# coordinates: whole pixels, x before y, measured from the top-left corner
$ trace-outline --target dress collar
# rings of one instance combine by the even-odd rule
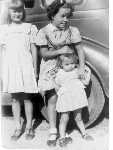
[[[65,32],[68,28],[69,30],[69,27],[64,30],[61,30],[51,23],[48,24],[50,30],[54,32],[57,31],[62,31]]]
[[[59,30],[56,26],[51,23],[49,25],[49,29],[50,27],[51,31],[55,32],[53,31],[59,31]]]

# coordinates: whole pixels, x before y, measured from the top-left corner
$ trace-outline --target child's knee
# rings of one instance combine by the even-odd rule
[[[17,103],[21,103],[21,100],[19,98],[15,98],[13,96],[11,101],[14,105],[14,102],[16,104]]]
[[[82,118],[81,117],[77,117],[75,118],[76,122],[81,122],[82,120]]]
[[[13,98],[12,101],[12,103],[17,103],[18,101],[18,100]]]
[[[68,122],[69,118],[69,116],[67,112],[66,114],[62,114],[61,117],[60,122]]]
[[[75,117],[76,122],[82,121],[81,113],[77,113]]]
[[[32,104],[31,100],[29,99],[25,100],[24,99],[24,104]]]
[[[48,100],[48,104],[53,105],[55,105],[56,107],[57,96],[55,95],[53,96]]]

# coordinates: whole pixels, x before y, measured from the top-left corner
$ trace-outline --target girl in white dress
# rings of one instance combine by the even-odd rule
[[[0,28],[0,46],[2,53],[2,92],[5,93],[11,93],[13,101],[12,104],[12,109],[14,117],[15,123],[15,131],[12,137],[13,140],[16,140],[21,136],[22,132],[22,125],[20,116],[21,110],[21,100],[24,100],[26,118],[27,122],[26,124],[25,135],[26,139],[32,139],[34,136],[34,132],[32,128],[32,124],[33,108],[31,100],[30,101],[32,92],[33,93],[37,93],[38,89],[36,80],[37,74],[36,53],[37,50],[35,44],[36,37],[38,32],[37,27],[29,23],[24,23],[23,21],[25,17],[24,6],[23,2],[20,0],[15,0],[9,3],[9,9],[10,23],[5,25],[1,25]]]
[[[75,55],[76,54],[65,54],[67,55],[63,55],[59,56],[59,62],[60,68],[56,74],[55,81],[52,77],[54,84],[55,84],[58,97],[56,105],[56,108],[57,112],[61,113],[61,117],[59,127],[59,132],[60,136],[59,141],[60,146],[65,146],[73,140],[69,136],[67,140],[66,133],[66,127],[69,119],[69,115],[70,111],[74,111],[75,116],[75,120],[79,128],[83,138],[87,140],[91,140],[93,138],[87,134],[86,133],[85,129],[84,124],[81,117],[81,111],[83,107],[87,107],[88,105],[87,97],[85,91],[85,86],[89,84],[91,72],[90,70],[86,65],[85,68],[85,78],[80,78],[79,73],[78,66],[76,62]],[[64,45],[64,49],[70,47],[65,46]]]

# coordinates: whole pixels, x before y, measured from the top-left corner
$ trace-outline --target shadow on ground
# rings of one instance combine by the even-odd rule
[[[47,120],[48,123],[47,113],[46,112],[46,107],[44,107],[44,103],[43,99],[40,94],[35,94],[37,95],[34,95],[32,99],[33,105],[33,117],[35,121],[34,120],[33,128],[35,129],[41,124],[42,120]],[[90,126],[87,128],[91,128],[98,124],[105,118],[109,118],[109,100],[106,98],[105,104],[102,112],[95,122]],[[68,132],[72,132],[76,127],[77,129],[76,122],[75,124],[73,113],[70,113],[70,119],[67,127],[68,131]],[[12,112],[11,105],[7,105],[9,106],[2,106],[2,115],[5,116],[12,116]],[[85,124],[86,123],[87,123],[89,116],[87,108],[84,108],[82,112],[82,116]],[[24,125],[25,127],[26,121],[24,110],[24,105],[22,105],[22,109],[21,114],[24,119],[25,119]],[[57,127],[58,127],[60,116],[60,114],[57,114]]]

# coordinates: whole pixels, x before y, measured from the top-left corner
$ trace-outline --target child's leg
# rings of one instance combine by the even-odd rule
[[[48,100],[48,108],[47,106],[48,116],[50,129],[49,132],[49,137],[47,143],[49,146],[55,146],[56,144],[57,135],[56,122],[56,106],[57,96],[55,90],[54,89],[46,92],[46,97]]]
[[[16,94],[12,94],[12,100],[13,98],[12,106],[12,110],[14,118],[15,124],[16,129],[15,130],[14,134],[11,136],[12,140],[16,140],[14,141],[18,140],[18,139],[22,134],[22,130],[21,115],[21,106],[19,96],[19,94],[15,93]]]
[[[65,147],[67,144],[72,143],[72,138],[68,136],[67,138],[66,134],[66,130],[67,124],[69,120],[69,113],[67,112],[63,113],[62,112],[59,126],[59,132],[60,136],[59,140],[59,144],[61,147]]]
[[[52,128],[56,128],[56,104],[57,96],[55,95],[51,97],[48,102],[48,115],[50,127],[50,130]]]
[[[32,100],[27,99],[25,100],[24,101],[25,109],[26,121],[27,119],[26,128],[28,129],[32,128],[32,124],[33,112],[33,105],[31,101]]]
[[[81,116],[81,109],[79,109],[74,112],[75,114],[75,120],[78,127],[82,135],[85,135],[86,133],[85,127]]]
[[[82,138],[86,140],[92,141],[93,140],[92,136],[88,135],[86,132],[84,124],[81,116],[81,111],[83,110],[79,109],[75,111],[75,120],[80,131],[82,135]]]
[[[33,111],[33,105],[29,97],[25,96],[26,99],[24,99],[25,110],[26,120],[27,120],[25,132],[25,136],[27,140],[30,140],[34,138],[35,134],[34,133],[34,129],[33,131],[32,125]]]
[[[15,94],[13,95],[12,99],[13,97],[12,106],[12,110],[15,123],[15,125],[16,129],[21,129],[21,105],[19,99],[16,99],[18,98],[14,96]]]
[[[69,118],[69,116],[68,112],[64,112],[66,113],[62,113],[61,116],[59,127],[60,138],[65,138],[66,134],[66,129]]]

